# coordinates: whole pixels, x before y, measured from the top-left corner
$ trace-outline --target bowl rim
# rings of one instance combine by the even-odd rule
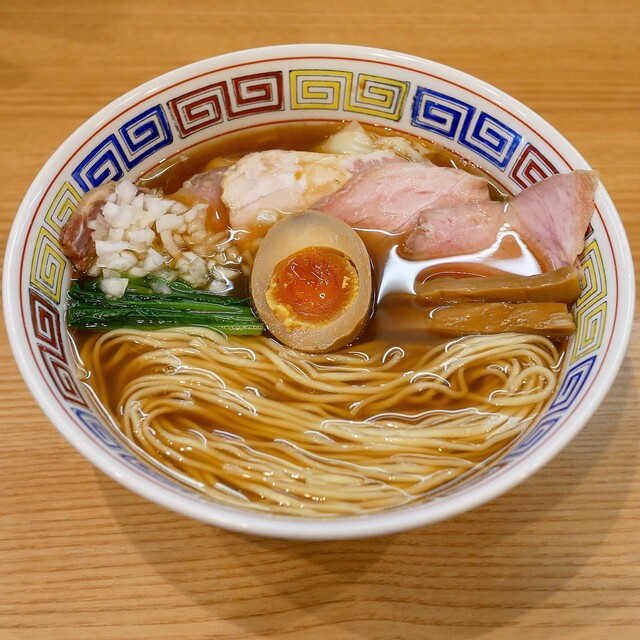
[[[517,116],[531,129],[553,139],[576,168],[591,168],[567,139],[543,118],[521,102],[490,84],[467,73],[435,61],[400,52],[359,45],[310,43],[268,46],[225,53],[178,67],[153,78],[113,100],[75,129],[49,158],[32,182],[18,209],[9,235],[4,262],[3,279],[5,325],[14,357],[28,388],[49,420],[74,448],[107,475],[140,496],[188,517],[230,530],[277,538],[313,540],[343,539],[385,535],[445,520],[482,505],[510,490],[540,469],[564,448],[586,424],[606,396],[621,366],[630,338],[635,308],[635,278],[631,251],[621,220],[609,195],[600,182],[596,199],[608,215],[606,229],[619,264],[618,285],[618,331],[611,338],[611,345],[617,347],[603,356],[608,365],[597,373],[598,384],[584,400],[577,413],[540,448],[502,471],[499,478],[472,487],[461,495],[448,495],[445,499],[413,504],[378,513],[332,518],[300,518],[243,510],[174,493],[144,475],[135,473],[119,459],[110,457],[86,434],[76,428],[42,383],[33,384],[35,367],[29,355],[30,347],[20,321],[19,303],[21,276],[21,251],[32,220],[29,215],[54,171],[69,157],[70,150],[110,122],[119,112],[177,82],[180,78],[262,61],[302,58],[330,58],[380,62],[412,71],[437,72]]]

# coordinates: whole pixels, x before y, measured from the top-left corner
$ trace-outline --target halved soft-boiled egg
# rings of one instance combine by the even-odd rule
[[[351,227],[339,219],[313,211],[293,215],[272,227],[263,240],[256,254],[251,277],[251,296],[256,311],[271,333],[284,344],[305,351],[324,352],[334,350],[349,343],[361,333],[369,319],[372,301],[372,283],[370,258],[362,240]]]

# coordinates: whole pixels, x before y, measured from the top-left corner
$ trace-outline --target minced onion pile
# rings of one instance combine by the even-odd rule
[[[222,292],[227,288],[228,280],[236,274],[233,270],[219,266],[216,262],[184,249],[181,236],[188,233],[191,228],[202,224],[208,205],[200,203],[190,208],[178,201],[153,194],[141,192],[130,180],[121,180],[107,199],[96,219],[87,223],[92,232],[97,259],[89,275],[102,278],[101,288],[106,295],[116,298],[124,294],[129,278],[139,278],[154,273],[159,274],[168,279],[179,278],[196,287],[205,287],[214,292]]]

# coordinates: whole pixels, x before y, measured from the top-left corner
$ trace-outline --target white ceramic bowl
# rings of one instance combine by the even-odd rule
[[[305,120],[357,120],[423,136],[439,143],[479,165],[513,194],[546,176],[589,166],[574,148],[545,121],[513,98],[477,79],[437,63],[394,52],[341,45],[291,45],[237,52],[191,64],[156,78],[111,103],[80,127],[53,155],[32,184],[18,212],[9,240],[4,272],[5,317],[14,354],[28,386],[52,422],[78,451],[111,477],[142,496],[185,515],[229,529],[270,536],[309,539],[333,539],[385,534],[439,521],[479,505],[508,490],[544,465],[577,434],[603,399],[619,369],[630,334],[635,296],[631,253],[618,215],[602,184],[598,187],[594,214],[581,260],[586,282],[576,309],[578,330],[569,347],[558,392],[536,424],[497,461],[465,481],[441,489],[427,500],[383,513],[321,520],[266,515],[222,506],[157,472],[114,436],[75,379],[74,361],[64,326],[65,295],[72,271],[59,246],[59,232],[85,191],[107,180],[140,176],[167,157],[228,133],[271,123]]]

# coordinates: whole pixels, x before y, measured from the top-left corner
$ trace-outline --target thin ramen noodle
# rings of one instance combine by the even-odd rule
[[[98,397],[111,399],[108,409],[116,417],[126,437],[169,468],[195,479],[204,492],[230,505],[251,502],[252,507],[275,512],[314,515],[347,514],[403,504],[456,477],[493,455],[530,424],[555,389],[558,353],[552,342],[543,337],[512,334],[463,338],[418,355],[373,342],[358,345],[357,351],[314,355],[284,349],[269,337],[229,338],[208,329],[188,328],[149,332],[122,329],[92,336],[83,343],[80,355]]]

